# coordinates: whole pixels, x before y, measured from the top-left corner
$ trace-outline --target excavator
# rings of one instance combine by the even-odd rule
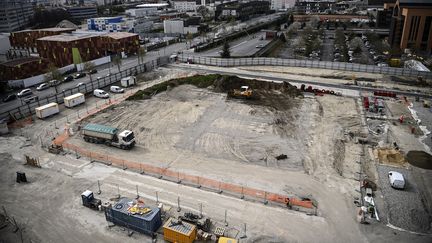
[[[251,98],[253,94],[253,93],[252,89],[248,86],[241,86],[241,88],[239,89],[234,89],[232,93],[232,96],[238,98]]]

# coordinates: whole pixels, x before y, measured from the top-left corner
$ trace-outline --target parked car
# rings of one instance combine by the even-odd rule
[[[75,74],[74,78],[77,79],[85,77],[87,75],[84,73],[78,73],[76,74]]]
[[[50,87],[48,83],[44,83],[40,84],[39,86],[37,86],[36,90],[40,91],[43,90],[48,89]]]
[[[15,94],[11,94],[7,96],[3,99],[3,102],[7,102],[17,99],[17,95]]]
[[[124,89],[119,87],[120,86],[111,86],[110,89],[111,92],[116,93],[123,93],[124,91]]]
[[[50,87],[55,86],[61,83],[60,81],[56,80],[52,80],[48,82],[49,86],[52,86]]]
[[[81,82],[77,84],[76,87],[85,86],[85,85],[86,84]]]
[[[109,94],[107,93],[103,90],[99,89],[95,89],[93,92],[93,94],[95,97],[102,98],[109,98]]]
[[[400,189],[404,189],[405,187],[405,181],[403,175],[400,173],[395,171],[391,171],[387,173],[389,174],[388,175],[390,184],[393,188]]]
[[[96,69],[92,69],[88,71],[89,74],[93,74],[97,73],[97,70]]]
[[[64,77],[63,81],[66,82],[72,81],[74,78],[74,77],[70,75],[65,77]]]
[[[38,96],[30,96],[32,97],[25,98],[24,101],[25,103],[29,103],[33,102],[38,101]]]
[[[265,46],[262,44],[260,44],[255,47],[257,48],[263,48]]]
[[[18,93],[17,96],[19,97],[23,97],[28,96],[33,94],[31,90],[29,89],[24,89]]]

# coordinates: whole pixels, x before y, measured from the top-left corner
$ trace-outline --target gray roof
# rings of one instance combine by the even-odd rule
[[[134,200],[129,198],[122,198],[112,207],[112,211],[113,210],[129,215],[130,217],[134,217],[142,219],[146,221],[152,221],[153,219],[157,214],[160,210],[159,208],[155,207],[147,207],[151,209],[151,212],[147,213],[143,215],[137,214],[132,214],[128,212],[129,205],[130,207],[131,205],[130,204],[134,202]]]

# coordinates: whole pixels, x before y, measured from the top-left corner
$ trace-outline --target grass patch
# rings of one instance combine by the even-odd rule
[[[206,88],[213,85],[214,81],[219,79],[222,75],[214,74],[208,75],[197,75],[189,77],[182,78],[169,80],[153,86],[148,88],[144,90],[139,90],[133,95],[127,98],[126,100],[137,100],[148,99],[152,96],[162,92],[166,91],[168,86],[171,87],[175,87],[181,85],[188,84],[193,85],[199,88]]]

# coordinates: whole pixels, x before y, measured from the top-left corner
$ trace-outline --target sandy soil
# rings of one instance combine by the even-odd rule
[[[124,102],[89,119],[88,121],[117,126],[124,129],[134,127],[139,145],[131,151],[115,151],[105,146],[85,143],[79,136],[75,136],[70,142],[82,146],[90,146],[95,150],[111,155],[127,158],[134,161],[152,164],[210,178],[285,194],[315,198],[319,204],[319,214],[334,224],[344,221],[344,224],[351,225],[347,238],[362,238],[358,233],[358,226],[354,219],[354,206],[350,204],[351,198],[358,195],[355,190],[359,184],[354,179],[359,168],[358,162],[361,158],[361,146],[355,143],[355,137],[361,129],[361,124],[356,101],[351,98],[328,96],[297,99],[279,100],[283,109],[246,103],[248,101],[226,99],[226,95],[188,86],[182,86],[156,96],[151,99],[138,102]],[[288,159],[278,161],[273,158],[282,153],[288,155]],[[340,215],[343,211],[345,215],[342,221]],[[343,197],[336,203],[335,197]]]
[[[151,239],[139,233],[127,238],[126,232],[118,227],[108,229],[103,215],[81,206],[79,195],[85,189],[97,190],[96,179],[102,182],[101,199],[108,200],[117,194],[117,184],[123,196],[134,197],[136,184],[140,187],[140,195],[150,203],[154,203],[156,190],[160,192],[160,199],[168,208],[175,207],[177,198],[181,195],[183,207],[196,212],[199,202],[203,202],[204,212],[219,222],[223,221],[224,209],[228,209],[230,226],[233,231],[241,231],[244,222],[248,225],[248,242],[431,242],[431,237],[402,232],[385,227],[385,222],[371,225],[361,225],[356,222],[356,208],[353,202],[354,198],[359,197],[357,175],[360,165],[357,161],[367,161],[366,166],[374,173],[367,148],[356,143],[356,137],[365,131],[358,102],[352,98],[330,96],[281,99],[274,99],[279,106],[273,107],[249,103],[243,100],[226,99],[226,95],[188,86],[182,86],[141,102],[124,102],[89,119],[122,128],[132,128],[137,136],[138,146],[129,152],[104,146],[85,143],[78,134],[70,142],[110,155],[148,164],[156,165],[191,174],[288,195],[314,198],[318,203],[318,216],[310,216],[283,208],[277,208],[205,191],[139,174],[92,163],[86,158],[75,159],[74,153],[63,156],[51,155],[40,149],[38,142],[40,134],[44,139],[51,139],[46,133],[53,130],[53,121],[38,121],[27,129],[16,130],[14,136],[0,137],[0,189],[4,196],[0,198],[0,202],[17,221],[27,226],[23,236],[36,242],[147,242]],[[42,169],[31,168],[23,165],[23,153],[40,158]],[[18,236],[9,227],[0,232],[0,240],[7,242],[16,242]],[[24,185],[14,183],[15,171],[24,170],[32,183]],[[289,159],[277,161],[273,157],[282,153],[287,154]],[[425,173],[420,181],[426,186],[430,181]],[[33,140],[29,141],[17,134],[31,136]],[[419,146],[412,142],[405,142],[413,147]],[[395,136],[409,136],[394,132]],[[382,200],[377,199],[378,205],[383,205]]]

